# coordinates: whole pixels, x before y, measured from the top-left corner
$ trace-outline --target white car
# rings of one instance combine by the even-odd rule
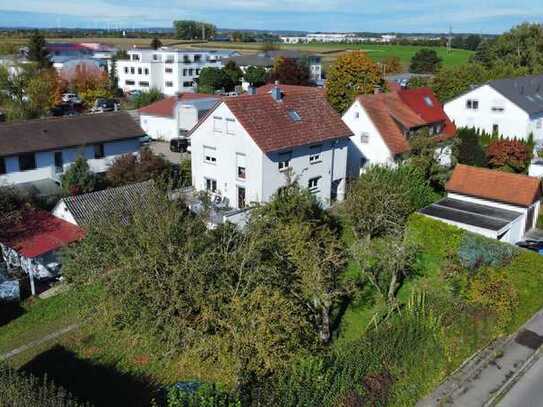
[[[62,95],[62,101],[65,103],[70,103],[77,104],[81,103],[81,101],[77,94],[73,93],[66,93]]]

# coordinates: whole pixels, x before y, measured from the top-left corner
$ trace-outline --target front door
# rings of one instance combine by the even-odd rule
[[[245,199],[246,201],[246,189],[243,187],[238,187],[238,208],[241,208],[239,209],[245,208],[246,204]]]
[[[58,151],[54,153],[54,160],[55,170],[55,174],[63,173],[64,167],[63,168],[64,163],[63,160],[63,156],[62,151]]]

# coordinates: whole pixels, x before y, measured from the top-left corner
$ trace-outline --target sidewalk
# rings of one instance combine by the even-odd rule
[[[539,310],[517,333],[509,337],[497,340],[468,360],[430,395],[417,403],[417,407],[453,406],[460,407],[471,407],[494,406],[501,398],[507,392],[536,357],[539,349],[543,343],[543,310]]]

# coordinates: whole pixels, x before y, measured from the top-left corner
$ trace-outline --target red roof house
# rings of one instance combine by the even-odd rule
[[[215,98],[215,96],[207,94],[197,93],[180,93],[179,95],[167,97],[149,105],[139,109],[139,113],[145,115],[151,115],[170,118],[175,118],[175,107],[179,101],[187,101],[201,99]]]

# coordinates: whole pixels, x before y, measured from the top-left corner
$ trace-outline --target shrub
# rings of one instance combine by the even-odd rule
[[[463,164],[480,167],[487,167],[487,162],[486,155],[480,143],[480,137],[477,131],[473,128],[462,128],[458,130],[458,137],[460,142],[457,146],[455,153],[458,163]]]
[[[97,182],[96,176],[90,169],[87,161],[83,156],[79,156],[76,160],[61,177],[63,192],[67,195],[76,195],[93,192],[96,188]]]
[[[163,98],[159,90],[154,88],[147,92],[143,92],[134,97],[133,102],[135,108],[140,108],[151,104]]]
[[[466,233],[462,241],[458,254],[461,264],[471,270],[475,270],[484,266],[490,266],[496,267],[508,264],[518,251],[514,246],[484,238],[471,233]]]
[[[167,393],[167,407],[241,407],[241,402],[233,396],[213,385],[209,385],[205,384],[201,385],[197,382],[184,384],[186,386],[172,386]]]
[[[503,271],[487,268],[477,275],[471,282],[469,290],[469,298],[472,303],[482,306],[496,315],[499,327],[504,329],[511,320],[514,312],[519,302],[519,297],[507,273]]]
[[[527,145],[520,141],[503,139],[491,143],[487,148],[486,152],[489,166],[493,168],[508,172],[523,173],[527,171],[531,157],[531,153]]]

